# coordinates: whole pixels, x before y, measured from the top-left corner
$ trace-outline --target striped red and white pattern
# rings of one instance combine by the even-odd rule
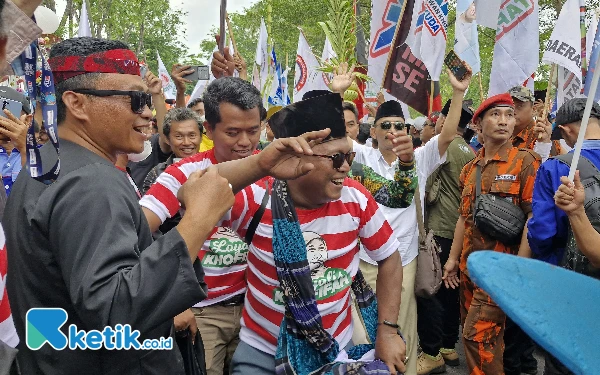
[[[6,289],[5,284],[6,284],[7,264],[7,254],[5,242],[5,236],[2,228],[0,225],[0,340],[12,347],[15,348],[19,342],[19,339],[13,322]]]
[[[358,249],[358,239],[365,246],[368,255],[376,261],[383,260],[397,251],[398,245],[391,228],[377,204],[364,187],[355,181],[346,178],[341,198],[314,210],[297,210],[301,230],[306,236],[309,231],[319,235],[326,244],[327,259],[324,264],[329,270],[336,269],[345,272],[352,278],[357,274],[359,262]],[[253,239],[248,257],[248,289],[242,317],[242,326],[240,337],[246,343],[266,353],[275,354],[279,327],[283,319],[284,307],[281,303],[275,304],[274,297],[277,293],[279,285],[272,250],[272,215],[269,202]],[[350,342],[352,334],[352,322],[349,304],[350,296],[350,286],[345,282],[339,290],[340,283],[332,282],[328,287],[336,293],[326,293],[326,297],[320,299],[317,291],[318,307],[323,319],[324,328],[336,338],[342,348]],[[243,235],[251,217],[259,208],[265,193],[264,183],[257,183],[248,187],[236,196],[236,201],[231,211],[231,227]]]
[[[246,288],[245,272],[247,267],[246,259],[247,255],[247,247],[241,239],[233,240],[231,236],[219,237],[218,233],[222,232],[218,227],[213,230],[213,236],[207,240],[198,255],[199,260],[203,263],[203,267],[205,274],[205,281],[208,287],[208,297],[194,307],[202,307],[215,304],[245,292]],[[214,154],[214,149],[194,155],[170,166],[161,174],[146,194],[140,201],[140,205],[154,212],[163,222],[177,213],[180,208],[180,204],[177,198],[177,193],[179,189],[193,172],[206,169],[218,163]],[[211,245],[211,241],[234,241],[238,250],[235,256],[237,261],[229,266],[216,265],[212,266],[203,262],[206,256],[219,255]],[[228,216],[222,218],[229,223]]]

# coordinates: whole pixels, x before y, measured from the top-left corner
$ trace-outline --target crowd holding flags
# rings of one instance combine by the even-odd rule
[[[394,98],[424,114],[441,109],[441,101],[439,81],[448,42],[449,0],[381,0],[372,3],[370,40],[367,57],[367,73],[372,80],[367,83],[363,97],[372,102],[377,94],[382,90],[386,99]],[[490,27],[496,30],[496,36],[488,96],[505,92],[511,87],[523,85],[533,89],[534,76],[540,62],[539,55],[530,52],[539,50],[539,0],[457,0],[454,40],[450,41],[459,57],[468,63],[475,75],[481,71],[478,26]],[[572,28],[573,24],[580,21],[585,8],[583,0],[566,0],[549,42],[545,46],[542,62],[556,65],[557,96],[554,105],[558,107],[570,98],[582,95],[585,79],[586,60],[594,61],[591,55],[598,42],[596,33],[598,18],[597,13],[588,27]],[[274,46],[268,46],[267,26],[261,21],[252,81],[264,94],[265,102],[272,105],[287,103],[287,69],[269,62],[275,54]],[[326,38],[320,58],[314,54],[304,34],[300,29],[298,43],[292,100],[297,103],[307,91],[328,89],[332,75],[318,71],[319,66],[337,55]]]

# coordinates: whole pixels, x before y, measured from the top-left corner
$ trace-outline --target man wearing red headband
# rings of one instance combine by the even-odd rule
[[[45,97],[46,102],[57,100],[60,147],[60,173],[51,184],[31,178],[23,171],[15,184],[6,208],[4,224],[6,231],[9,270],[7,284],[17,332],[22,339],[17,359],[22,374],[185,374],[180,352],[163,344],[173,335],[173,317],[207,296],[202,269],[191,266],[200,249],[217,222],[234,203],[234,192],[273,172],[283,179],[293,179],[315,167],[296,156],[311,151],[308,142],[326,137],[328,130],[276,141],[259,155],[219,166],[190,176],[179,195],[187,213],[177,227],[153,243],[151,233],[138,201],[138,196],[126,174],[114,166],[117,156],[124,153],[140,153],[146,138],[143,131],[151,122],[151,97],[142,78],[136,56],[121,42],[90,38],[73,38],[55,45],[51,51],[49,63],[55,73],[56,98]],[[152,350],[118,350],[118,344],[133,343],[125,325],[139,332],[138,345],[152,338]],[[41,148],[43,165],[54,165],[57,155],[52,144]],[[66,333],[70,336],[69,344],[76,343],[75,351],[67,348]],[[163,345],[163,350],[154,350],[156,344]],[[32,308],[54,308],[50,312]],[[85,341],[80,335],[89,332]],[[97,350],[90,349],[99,341]],[[77,335],[71,333],[73,325]]]
[[[491,249],[498,252],[529,257],[531,252],[527,239],[526,225],[523,232],[514,244],[507,243],[505,237],[495,235],[474,223],[474,210],[478,195],[478,182],[481,187],[481,195],[493,194],[499,199],[507,200],[523,212],[527,219],[531,218],[533,187],[536,172],[540,164],[540,157],[534,152],[527,149],[520,149],[512,146],[511,137],[516,123],[514,103],[509,94],[502,94],[489,98],[483,102],[473,117],[473,122],[484,138],[484,146],[474,159],[463,167],[460,178],[460,187],[462,191],[462,201],[459,209],[460,215],[455,231],[454,238],[449,258],[445,265],[443,278],[447,287],[455,288],[460,286],[461,312],[466,359],[470,374],[503,374],[503,338],[506,316],[502,311],[491,299],[488,294],[471,281],[467,267],[467,257],[475,251]],[[460,276],[457,274],[460,265]]]

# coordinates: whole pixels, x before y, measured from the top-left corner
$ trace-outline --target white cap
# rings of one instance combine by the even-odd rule
[[[421,116],[414,119],[413,126],[418,132],[422,131],[426,122],[426,117],[422,116]]]

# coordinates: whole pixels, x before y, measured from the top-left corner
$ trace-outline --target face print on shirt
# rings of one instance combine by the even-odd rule
[[[324,264],[327,259],[327,246],[323,238],[316,233],[312,232],[303,232],[303,237],[306,244],[307,257],[311,271],[311,277],[313,278],[323,276],[327,268]]]
[[[324,264],[328,259],[328,248],[324,238],[317,233],[309,231],[303,232],[303,237],[306,244],[307,258],[311,272],[311,276],[315,293],[315,297],[318,301],[327,299],[345,290],[350,287],[352,280],[350,275],[344,269],[338,268],[329,268]],[[278,287],[273,290],[273,299],[276,304],[283,305],[283,291]]]

